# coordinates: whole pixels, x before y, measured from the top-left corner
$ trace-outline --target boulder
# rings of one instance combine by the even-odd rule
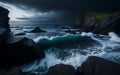
[[[76,72],[73,66],[69,65],[59,64],[54,66],[53,66],[49,68],[47,75],[75,75],[76,73]]]
[[[80,69],[80,66],[77,71],[78,71],[78,75],[120,75],[120,64],[116,63],[113,62],[105,59],[93,56],[89,57],[82,65]]]
[[[29,32],[33,33],[37,33],[42,32],[47,32],[41,29],[39,28],[41,27],[36,27],[31,31]]]
[[[5,48],[5,52],[4,50],[5,54],[4,57],[6,60],[5,59],[6,64],[5,62],[4,66],[9,67],[16,66],[17,65],[21,65],[26,63],[31,62],[36,59],[40,59],[44,57],[44,53],[37,44],[33,42],[33,40],[26,38],[22,38],[18,37],[20,38],[14,36],[13,37],[9,37],[9,40],[8,38]]]

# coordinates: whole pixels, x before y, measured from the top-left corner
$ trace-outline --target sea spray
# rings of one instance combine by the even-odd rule
[[[111,41],[116,42],[120,42],[120,38],[117,34],[113,32],[109,32],[109,36]]]
[[[43,41],[43,39],[47,40],[47,42],[52,42],[52,45],[54,45],[53,42],[54,40],[54,43],[60,41],[64,40],[64,41],[68,43],[65,44],[72,42],[71,43],[73,44],[77,39],[77,42],[76,47],[72,48],[69,48],[67,47],[63,49],[54,47],[49,47],[48,49],[44,50],[45,54],[45,58],[44,58],[40,61],[41,60],[37,60],[31,63],[20,67],[23,71],[28,72],[26,71],[37,73],[39,75],[40,75],[47,72],[47,71],[51,66],[55,66],[54,65],[63,63],[64,64],[68,64],[74,66],[76,68],[82,64],[87,58],[87,57],[92,56],[96,56],[104,58],[115,62],[120,63],[120,57],[120,53],[119,49],[120,49],[119,45],[120,45],[119,43],[113,42],[111,41],[107,38],[107,40],[103,38],[106,38],[106,37],[102,36],[102,38],[92,33],[84,33],[86,32],[83,33],[79,35],[73,35],[69,34],[62,36],[58,36],[50,38],[46,37],[44,37],[40,38],[41,37],[40,35],[39,39],[37,37],[37,43],[40,44],[39,42]],[[80,47],[84,45],[80,45],[83,44],[87,46],[84,48],[82,48]],[[97,41],[100,44],[95,44]],[[86,45],[91,44],[93,45],[88,46]],[[70,39],[69,41],[71,41],[69,42],[65,40],[67,40]],[[87,41],[91,39],[93,41]],[[78,40],[79,42],[81,44],[78,44]],[[59,46],[61,45],[60,43]],[[86,38],[87,36],[87,40]],[[82,38],[82,42],[81,40]],[[96,42],[94,42],[95,40]],[[84,39],[86,40],[83,40]],[[94,43],[91,43],[92,42]]]

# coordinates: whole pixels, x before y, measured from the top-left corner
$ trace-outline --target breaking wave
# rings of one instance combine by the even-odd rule
[[[28,71],[31,72],[37,73],[39,75],[43,75],[41,74],[46,73],[49,68],[49,67],[54,66],[54,65],[63,63],[64,64],[68,64],[74,66],[76,68],[82,64],[87,58],[89,56],[96,56],[104,58],[115,62],[120,63],[120,43],[117,41],[119,37],[114,33],[109,33],[109,36],[99,35],[98,35],[91,33],[87,33],[83,32],[80,34],[75,34],[77,35],[69,34],[62,36],[57,36],[51,37],[45,36],[41,36],[33,40],[37,43],[44,49],[45,54],[45,58],[44,58],[41,60],[37,60],[29,64],[25,65],[21,67],[20,67],[23,71],[28,72]],[[114,38],[114,40],[113,41],[113,37],[116,37],[118,38]],[[110,35],[110,39],[109,37]]]

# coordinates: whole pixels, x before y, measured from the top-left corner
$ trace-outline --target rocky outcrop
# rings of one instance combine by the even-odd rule
[[[76,72],[73,66],[69,65],[60,64],[56,65],[52,67],[51,66],[48,72],[47,75],[75,75],[76,73]]]
[[[7,42],[6,45],[5,49],[6,51],[5,52],[6,56],[5,54],[6,58],[6,62],[11,66],[18,65],[26,63],[31,62],[36,59],[41,58],[45,57],[44,56],[44,54],[42,50],[40,50],[40,48],[37,44],[33,42],[33,40],[26,38],[11,37],[10,37]]]
[[[120,64],[112,62],[113,61],[109,61],[105,59],[93,56],[90,57],[83,63],[81,67],[79,67],[77,71],[78,71],[78,75],[119,75],[120,73]]]
[[[107,34],[109,32],[111,32],[120,33],[120,14],[113,14],[115,15],[109,16],[102,21],[93,31],[94,33]]]
[[[111,32],[120,33],[120,29],[119,31],[120,27],[120,13],[116,13],[112,14],[106,17],[102,20],[99,22],[97,22],[95,16],[94,19],[92,19],[87,15],[83,14],[81,14],[85,16],[77,16],[80,18],[77,18],[77,25],[78,23],[77,27],[78,25],[81,29],[81,31],[88,32],[92,32],[98,34],[108,34],[108,32]],[[76,22],[75,25],[76,27]],[[92,15],[91,17],[93,17]]]
[[[0,27],[2,27],[10,31],[9,19],[8,15],[9,11],[6,9],[2,7],[0,7]]]
[[[31,31],[29,32],[34,33],[47,32],[41,29],[39,28],[41,27],[36,27]]]
[[[6,40],[8,37],[10,33],[10,30],[8,22],[9,22],[9,18],[8,15],[9,11],[8,10],[1,7],[0,6],[0,52],[2,49],[1,48],[3,48],[3,44],[5,44]]]
[[[22,65],[26,63],[30,62],[39,58],[40,59],[44,57],[44,53],[37,44],[33,42],[33,40],[26,38],[17,37],[13,35],[12,34],[10,30],[9,23],[9,19],[8,15],[9,11],[8,10],[3,8],[4,7],[0,7],[0,69],[5,69],[3,68],[7,69],[15,66]]]

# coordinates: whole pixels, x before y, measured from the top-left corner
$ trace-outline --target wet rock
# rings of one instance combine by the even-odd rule
[[[83,68],[82,67],[78,67],[77,70],[76,75],[83,75]]]
[[[12,67],[10,66],[21,65],[29,62],[33,62],[32,61],[39,58],[40,59],[44,57],[44,53],[37,44],[33,42],[33,40],[26,38],[20,38],[13,36],[15,37],[10,37],[7,41],[5,49],[5,56],[6,62],[5,60],[6,64],[5,63],[6,67],[8,64],[8,68],[9,66]]]
[[[4,44],[6,40],[9,35],[10,31],[9,24],[8,25],[9,20],[8,15],[9,11],[6,9],[2,7],[0,7],[0,47],[3,46],[3,42]],[[1,49],[0,48],[0,50],[1,50]]]
[[[69,65],[60,64],[50,67],[48,72],[47,75],[75,75],[76,73],[76,72],[73,66]]]
[[[31,31],[29,32],[34,33],[47,32],[41,29],[39,28],[41,27],[36,27]]]
[[[78,75],[120,75],[120,64],[116,63],[113,62],[105,59],[93,56],[89,57],[82,65],[81,68],[78,68],[77,72],[78,70]]]

